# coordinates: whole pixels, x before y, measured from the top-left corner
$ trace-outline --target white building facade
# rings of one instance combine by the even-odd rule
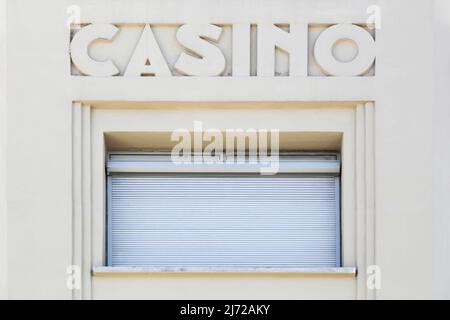
[[[0,10],[1,183],[0,250],[0,298],[11,299],[389,299],[450,298],[450,214],[448,203],[450,151],[448,147],[450,111],[448,85],[450,81],[450,4],[443,0],[304,0],[260,1],[66,0],[24,1],[2,0]],[[171,156],[187,136],[194,157],[212,146],[228,147],[226,139],[229,132],[246,137],[246,143],[234,146],[224,159],[177,164]],[[241,152],[248,155],[268,145],[277,158],[268,158],[272,173],[260,173],[261,164],[226,162]]]

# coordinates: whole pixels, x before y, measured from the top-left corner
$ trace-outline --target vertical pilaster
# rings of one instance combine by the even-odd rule
[[[8,248],[7,237],[8,233],[7,204],[7,196],[6,192],[7,178],[7,156],[6,152],[7,142],[7,99],[6,95],[7,91],[7,68],[6,31],[7,25],[6,6],[7,0],[0,0],[0,299],[8,299]]]
[[[91,257],[92,253],[91,246],[91,236],[92,232],[91,221],[91,156],[91,109],[90,105],[85,105],[84,103],[82,110],[82,130],[83,134],[82,139],[82,179],[83,183],[82,196],[82,211],[83,215],[82,228],[82,248],[83,252],[82,271],[82,299],[91,299],[91,266],[92,268]]]
[[[73,103],[72,110],[72,264],[74,268],[81,268],[83,259],[82,244],[83,239],[82,232],[82,225],[83,221],[82,212],[82,132],[83,128],[82,117],[82,104],[77,102],[78,103]],[[81,299],[81,290],[73,287],[72,294],[72,299]]]
[[[365,125],[365,106],[361,103],[356,106],[355,140],[356,158],[356,166],[355,170],[356,182],[356,193],[355,197],[356,201],[356,263],[358,268],[357,287],[357,299],[366,299],[366,248],[366,217],[365,210],[366,206],[365,201]]]
[[[375,183],[375,169],[374,114],[375,110],[373,102],[358,104],[356,108],[356,130],[355,134],[356,156],[356,221],[356,252],[358,272],[357,285],[357,299],[376,299],[376,291],[367,287],[367,278],[368,280],[367,268],[372,265],[375,265]]]
[[[374,114],[375,110],[373,101],[365,104],[365,193],[365,206],[366,218],[365,220],[366,226],[365,230],[366,234],[366,266],[376,265],[375,258],[375,227],[376,229],[375,220],[375,154],[374,131]],[[367,291],[367,299],[376,299],[376,290],[372,289]]]

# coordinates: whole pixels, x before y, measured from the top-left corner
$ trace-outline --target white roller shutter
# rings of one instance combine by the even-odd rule
[[[314,159],[289,157],[290,169],[276,176],[266,176],[253,173],[226,173],[225,169],[217,173],[189,173],[170,171],[170,161],[148,155],[144,159],[119,155],[108,161],[108,266],[182,267],[230,267],[292,268],[315,267],[340,267],[339,190],[339,161],[319,158]],[[155,162],[167,167],[160,174],[149,168]],[[125,167],[142,169],[119,171]],[[312,165],[320,173],[311,173]]]

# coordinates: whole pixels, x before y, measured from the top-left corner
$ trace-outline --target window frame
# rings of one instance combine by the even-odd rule
[[[211,174],[210,167],[204,164],[195,164],[199,169],[192,173],[192,167],[188,166],[180,171],[173,171],[173,167],[169,165],[169,167],[164,166],[152,168],[141,167],[138,171],[128,171],[126,167],[116,167],[112,168],[109,164],[111,162],[111,157],[118,156],[130,157],[130,159],[144,156],[170,159],[170,152],[161,151],[155,152],[138,152],[116,151],[106,153],[106,220],[105,259],[107,267],[112,267],[112,227],[112,215],[111,211],[112,195],[110,191],[112,187],[112,174],[125,173],[158,173],[165,174],[170,173],[195,174]],[[341,190],[342,176],[342,166],[340,153],[336,152],[300,152],[280,152],[280,158],[291,157],[304,157],[310,161],[325,159],[338,163],[338,170],[334,164],[326,168],[322,168],[323,172],[311,172],[312,168],[307,169],[303,174],[309,174],[333,173],[335,177],[336,219],[336,265],[329,268],[342,268],[342,208],[341,204],[342,198]],[[259,268],[261,271],[274,270],[283,272],[286,271],[292,271],[293,268],[263,267],[241,268],[242,267],[206,267],[202,268],[188,267],[184,267],[185,271],[201,269],[216,272],[228,271],[233,272],[239,272],[258,271]],[[242,167],[238,167],[225,163],[219,165],[221,166],[228,167],[228,171],[220,171],[220,173],[227,174],[256,174],[254,169],[251,165],[248,172],[242,170]],[[302,174],[297,168],[288,166],[287,168],[280,168],[281,173],[298,173]],[[155,269],[161,269],[158,267],[148,266],[148,268]],[[297,269],[306,269],[300,267]],[[176,271],[177,267],[172,269]]]

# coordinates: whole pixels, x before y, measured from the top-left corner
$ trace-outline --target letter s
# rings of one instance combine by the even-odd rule
[[[178,30],[176,36],[179,43],[187,49],[191,51],[201,58],[195,57],[185,52],[181,54],[174,67],[179,72],[186,75],[197,76],[217,76],[224,72],[226,65],[225,57],[219,48],[208,41],[207,40],[217,43],[222,33],[222,28],[211,24],[204,24],[206,23],[196,24],[190,23],[181,26]]]

